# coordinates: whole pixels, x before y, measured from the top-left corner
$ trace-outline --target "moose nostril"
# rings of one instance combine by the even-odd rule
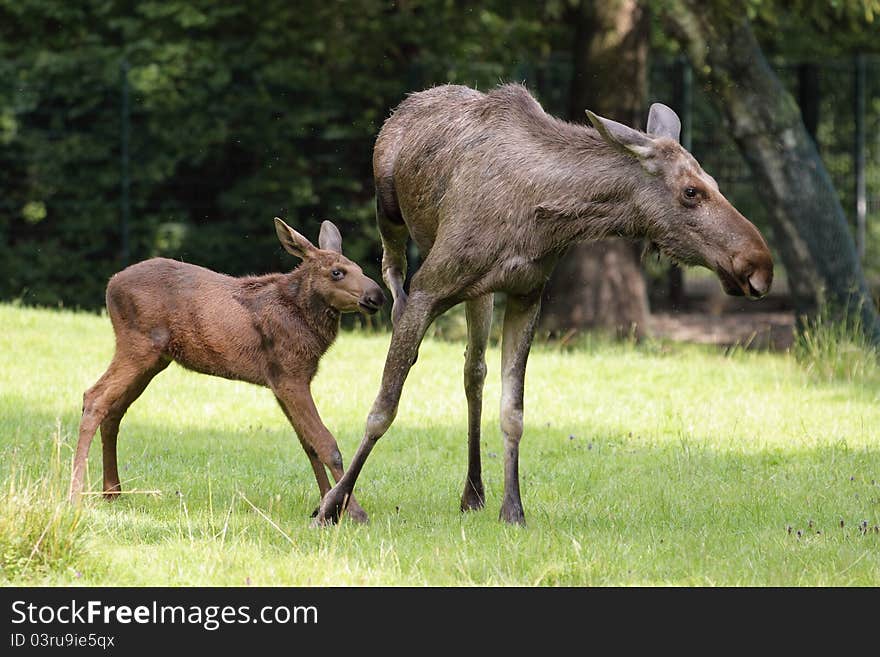
[[[748,282],[749,296],[755,298],[759,298],[763,296],[763,294],[755,289],[755,288],[750,278]]]
[[[769,291],[770,283],[770,278],[760,272],[755,272],[748,277],[749,296],[756,298],[764,297]]]
[[[380,289],[376,289],[365,294],[363,298],[364,303],[374,308],[379,308],[384,304],[385,300],[384,293]]]

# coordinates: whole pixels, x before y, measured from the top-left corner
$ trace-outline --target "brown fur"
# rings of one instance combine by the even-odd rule
[[[319,249],[277,218],[276,230],[286,249],[304,261],[290,273],[235,278],[197,266],[157,257],[131,266],[113,276],[107,285],[106,304],[115,333],[116,352],[104,375],[84,394],[83,411],[71,485],[72,500],[82,492],[85,463],[95,430],[100,425],[103,445],[105,497],[112,498],[121,492],[116,460],[116,438],[121,417],[154,376],[174,360],[188,369],[211,375],[253,383],[270,388],[292,424],[312,464],[322,496],[330,487],[325,465],[337,481],[343,474],[342,459],[334,438],[321,421],[310,392],[310,383],[317,371],[319,360],[337,337],[341,312],[375,312],[385,299],[378,285],[363,274],[361,268],[341,254],[341,238],[331,222],[323,222]],[[367,518],[358,506],[354,517]]]
[[[547,115],[524,87],[508,84],[487,94],[459,86],[442,86],[409,96],[383,126],[374,150],[374,169],[380,208],[379,226],[383,236],[403,224],[427,260],[454,264],[456,276],[438,276],[458,301],[492,291],[520,292],[544,283],[550,264],[572,243],[615,235],[653,240],[668,256],[686,265],[704,265],[739,283],[730,293],[748,293],[748,278],[758,270],[761,278],[772,277],[772,260],[759,231],[731,206],[692,156],[671,138],[654,138],[648,151],[637,157],[622,144],[610,141],[594,128],[562,121]],[[681,191],[690,186],[698,189],[700,207],[696,210],[681,203]],[[523,273],[522,260],[536,265],[521,283],[511,272]],[[770,281],[755,281],[762,286],[752,297],[766,294]],[[466,287],[446,278],[468,277]],[[738,268],[732,261],[735,253],[744,260]]]
[[[364,438],[342,480],[324,498],[316,521],[332,521],[338,516],[373,445],[393,423],[403,385],[426,330],[435,317],[457,303],[466,301],[469,338],[465,367],[465,388],[469,409],[469,466],[461,507],[468,510],[484,506],[479,454],[482,388],[485,375],[485,352],[494,291],[508,294],[503,330],[501,426],[505,442],[505,485],[500,517],[509,522],[524,523],[518,480],[518,447],[522,432],[523,391],[526,362],[539,311],[542,290],[561,254],[573,243],[615,235],[649,240],[680,263],[706,266],[717,272],[727,293],[760,297],[769,290],[773,269],[770,251],[756,228],[731,206],[693,157],[678,144],[680,122],[671,109],[659,104],[652,106],[646,134],[587,112],[593,127],[568,123],[547,115],[524,87],[506,84],[486,94],[461,86],[441,86],[411,95],[399,105],[380,131],[374,150],[377,220],[383,243],[383,277],[394,298],[394,331],[378,396],[369,415]],[[404,291],[407,238],[415,240],[425,260]]]

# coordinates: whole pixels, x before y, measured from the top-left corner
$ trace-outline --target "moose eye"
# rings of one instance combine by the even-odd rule
[[[682,189],[680,200],[685,207],[692,208],[697,207],[700,201],[701,191],[700,189],[689,186]]]
[[[333,269],[331,272],[331,276],[334,281],[338,281],[342,279],[343,278],[345,274],[343,270],[339,269]]]

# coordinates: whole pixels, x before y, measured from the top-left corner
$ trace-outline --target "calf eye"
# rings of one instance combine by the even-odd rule
[[[345,274],[343,270],[339,269],[333,269],[331,272],[331,276],[334,281],[338,281],[342,279],[343,278]]]
[[[697,198],[698,192],[695,188],[691,187],[685,187],[684,191],[685,198],[692,199]]]

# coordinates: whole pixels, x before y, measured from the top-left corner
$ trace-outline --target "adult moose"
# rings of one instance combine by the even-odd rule
[[[338,482],[343,473],[343,463],[336,441],[320,419],[309,388],[321,358],[337,337],[341,312],[375,313],[385,301],[380,286],[364,274],[359,266],[342,255],[342,237],[333,222],[323,221],[317,247],[280,219],[275,219],[276,233],[284,248],[303,262],[291,272],[234,278],[194,265],[158,257],[132,265],[110,278],[105,301],[115,334],[116,350],[108,369],[85,394],[70,490],[72,501],[81,495],[86,462],[93,436],[100,425],[103,448],[103,492],[109,500],[119,495],[121,489],[117,466],[117,436],[121,418],[154,377],[174,361],[189,369],[212,375],[249,382],[270,388],[295,430],[313,468],[321,496],[330,489],[325,466]],[[350,508],[353,518],[365,521],[367,516],[352,498]]]
[[[592,127],[568,123],[549,116],[523,86],[506,84],[486,94],[463,86],[442,86],[411,95],[401,103],[385,123],[376,142],[373,162],[377,201],[377,220],[383,244],[383,277],[393,296],[393,333],[379,392],[368,416],[364,436],[346,474],[323,499],[315,522],[333,522],[344,508],[367,456],[395,418],[402,387],[428,326],[440,313],[464,301],[469,332],[463,381],[468,404],[468,469],[461,510],[481,508],[484,504],[480,457],[481,401],[493,291],[507,294],[502,336],[502,386],[500,422],[504,440],[504,493],[499,518],[512,523],[525,523],[518,478],[518,452],[523,429],[524,374],[544,286],[561,253],[572,243],[614,235],[647,239],[675,261],[714,269],[726,293],[760,298],[768,292],[772,279],[772,258],[762,235],[721,194],[715,181],[679,143],[680,121],[671,109],[659,103],[650,108],[646,134],[587,111]],[[425,257],[406,294],[403,286],[406,269],[405,246],[410,235]]]

